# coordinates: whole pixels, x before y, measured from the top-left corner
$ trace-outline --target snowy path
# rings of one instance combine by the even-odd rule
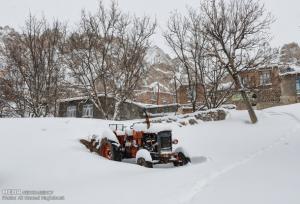
[[[81,119],[0,119],[0,189],[13,188],[28,190],[53,190],[56,195],[65,195],[65,201],[60,203],[80,204],[85,203],[106,203],[115,204],[124,203],[137,204],[194,203],[217,204],[222,203],[227,204],[299,204],[300,180],[300,104],[269,109],[259,113],[259,123],[255,125],[249,124],[247,113],[243,111],[231,111],[229,118],[225,121],[201,123],[197,125],[182,128],[174,127],[174,135],[179,138],[179,143],[189,150],[194,164],[183,167],[175,168],[162,168],[146,169],[130,163],[109,161],[89,152],[78,143],[78,139],[97,132],[107,125],[108,121]],[[30,201],[5,201],[0,203],[41,203]]]
[[[287,142],[291,140],[291,136],[292,137],[300,136],[300,119],[294,114],[286,112],[275,112],[266,110],[265,113],[270,116],[281,117],[287,117],[291,118],[296,122],[295,126],[291,128],[292,129],[285,133],[279,138],[271,144],[266,146],[255,152],[250,154],[242,159],[229,165],[222,169],[218,171],[212,173],[204,178],[200,178],[195,184],[190,192],[181,198],[180,203],[193,203],[193,200],[195,203],[200,202],[195,199],[197,195],[201,193],[207,186],[212,185],[218,179],[227,174],[231,171],[236,169],[260,157],[264,154],[270,153],[276,148],[280,146],[288,144]],[[300,202],[300,198],[299,200],[294,200],[295,204],[296,203]],[[300,177],[300,173],[296,175]],[[300,187],[299,183],[297,187]],[[254,203],[260,203],[255,201]],[[249,202],[250,203],[253,201]],[[228,202],[223,202],[226,203]],[[263,203],[265,202],[260,202]]]
[[[277,146],[285,143],[288,139],[290,137],[297,133],[300,129],[300,124],[293,129],[289,132],[285,134],[273,143],[267,146],[266,146],[255,152],[232,164],[229,165],[222,169],[212,173],[203,179],[201,178],[198,180],[192,189],[188,194],[184,196],[180,203],[191,203],[191,202],[195,196],[207,186],[212,184],[213,183],[215,179],[217,179],[232,170],[242,165],[244,165],[250,161],[260,156],[268,151],[270,151]]]

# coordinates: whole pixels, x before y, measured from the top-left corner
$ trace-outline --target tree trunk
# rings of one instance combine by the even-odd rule
[[[193,101],[192,105],[192,109],[194,113],[196,110],[196,101]]]
[[[240,92],[243,98],[245,104],[247,108],[251,121],[253,124],[257,122],[257,117],[250,102],[248,97],[245,91],[246,90],[241,90]]]
[[[174,84],[175,88],[174,86],[175,90],[175,103],[178,104],[178,100],[177,87],[176,78],[174,75]]]
[[[120,108],[122,103],[121,99],[120,101],[117,101],[115,105],[114,111],[113,120],[119,120],[120,118]]]
[[[159,101],[160,89],[159,83],[157,83],[157,89],[158,87],[157,96],[157,105],[159,105]]]
[[[252,123],[255,124],[257,121],[257,117],[250,102],[247,94],[241,82],[239,77],[236,75],[234,76],[233,77],[234,81],[237,88],[240,92],[247,109]]]

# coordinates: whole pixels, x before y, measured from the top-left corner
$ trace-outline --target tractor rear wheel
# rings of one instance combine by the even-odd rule
[[[103,139],[102,139],[100,147],[98,151],[99,155],[104,157],[110,160],[119,161],[121,161],[121,157],[119,152],[116,146],[112,144],[113,143],[105,138]]]
[[[151,162],[147,162],[144,158],[141,157],[137,159],[137,164],[144,167],[149,168],[153,168],[153,164]]]
[[[176,168],[177,167],[179,166],[179,162],[178,161],[174,161],[173,164]]]
[[[183,166],[190,162],[190,159],[187,157],[181,152],[179,152],[178,155],[178,161],[176,161],[174,162],[174,166]]]

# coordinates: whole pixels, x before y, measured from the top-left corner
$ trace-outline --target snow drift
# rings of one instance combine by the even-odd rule
[[[231,110],[225,121],[205,122],[192,126],[179,127],[171,124],[174,136],[179,139],[179,145],[188,150],[192,161],[192,165],[176,168],[168,168],[171,166],[159,166],[153,169],[144,168],[128,162],[115,162],[104,159],[95,154],[90,154],[86,148],[78,142],[78,139],[96,134],[101,135],[108,127],[108,121],[89,119],[52,118],[32,119],[0,119],[0,189],[51,190],[56,195],[64,195],[64,200],[60,203],[109,203],[113,204],[126,203],[130,204],[141,203],[195,203],[220,204],[218,203],[242,204],[299,204],[300,174],[300,104],[296,104],[257,111],[259,122],[253,125],[248,122],[247,112]],[[18,203],[18,201],[9,201],[1,199],[1,203]],[[19,203],[36,203],[33,201],[23,200]]]

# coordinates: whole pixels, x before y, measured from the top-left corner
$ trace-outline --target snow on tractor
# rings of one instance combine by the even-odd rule
[[[173,145],[178,143],[178,139],[172,140],[172,133],[171,129],[162,124],[150,124],[148,117],[146,113],[146,123],[135,123],[128,128],[121,124],[111,124],[109,125],[113,132],[114,136],[99,138],[93,137],[89,140],[80,140],[80,142],[86,146],[91,152],[95,152],[104,157],[110,160],[120,161],[127,158],[135,158],[137,164],[145,167],[152,168],[154,164],[163,164],[172,163],[176,166],[182,166],[187,164],[190,160],[183,148],[179,147],[173,150]]]

